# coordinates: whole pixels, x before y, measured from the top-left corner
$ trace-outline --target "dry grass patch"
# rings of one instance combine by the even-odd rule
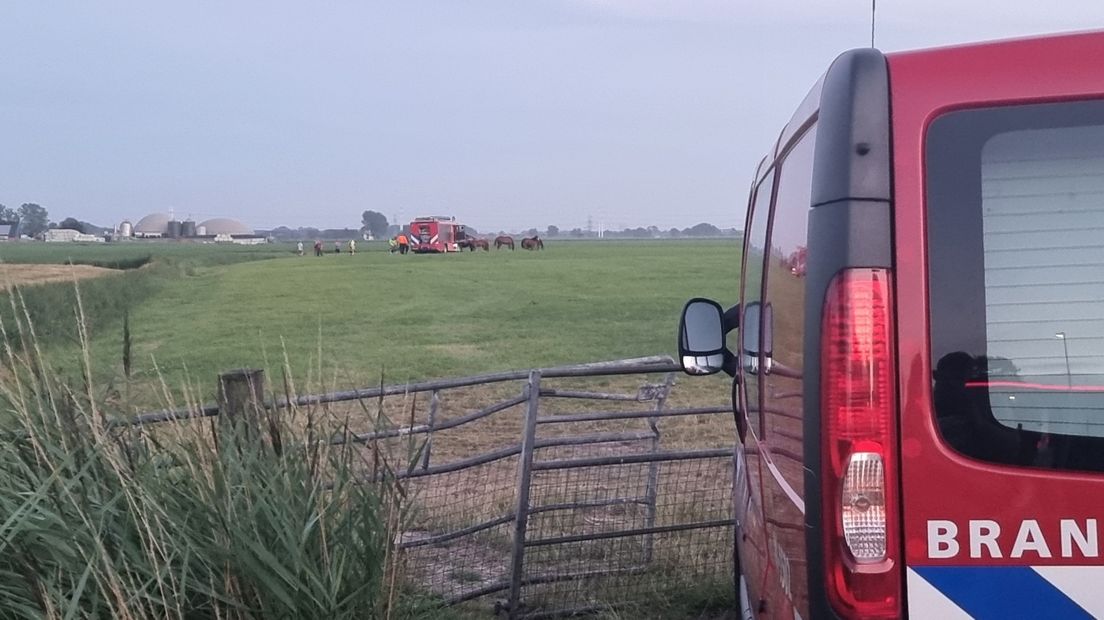
[[[120,273],[117,270],[87,265],[12,264],[0,264],[0,293],[14,286],[20,287],[59,282],[69,282]]]

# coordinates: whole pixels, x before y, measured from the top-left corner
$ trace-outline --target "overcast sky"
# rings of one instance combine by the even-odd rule
[[[702,221],[738,227],[753,168],[802,98],[837,53],[870,44],[870,1],[833,0],[746,2],[739,0],[470,0],[298,3],[266,2],[12,2],[0,11],[0,204],[41,203],[55,221],[71,216],[105,226],[172,208],[178,217],[233,216],[257,228],[280,226],[356,227],[365,208],[404,220],[427,214],[452,215],[482,230],[596,226],[689,226]],[[877,47],[889,51],[1003,37],[1104,27],[1102,0],[971,2],[956,0],[881,0],[877,13]]]

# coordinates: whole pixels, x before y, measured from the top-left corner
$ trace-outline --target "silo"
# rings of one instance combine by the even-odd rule
[[[133,236],[133,225],[129,220],[125,220],[120,223],[118,228],[119,232],[119,236],[123,238],[128,238]]]
[[[169,238],[179,238],[181,235],[181,222],[174,220],[168,222],[168,230],[167,230]]]
[[[191,220],[187,220],[182,223],[181,228],[181,236],[185,238],[191,238],[196,236],[196,225],[195,221]]]

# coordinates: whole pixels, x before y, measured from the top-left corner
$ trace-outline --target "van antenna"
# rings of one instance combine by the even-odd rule
[[[875,48],[875,22],[876,4],[876,0],[871,0],[871,48]]]

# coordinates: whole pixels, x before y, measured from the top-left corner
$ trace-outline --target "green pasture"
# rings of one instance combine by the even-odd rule
[[[127,434],[105,433],[99,412],[116,415],[181,403],[185,383],[199,401],[212,401],[216,373],[241,366],[268,368],[272,388],[280,390],[285,356],[299,392],[673,352],[678,313],[688,297],[710,296],[727,305],[736,300],[739,251],[735,241],[643,241],[571,242],[553,240],[544,252],[498,251],[442,255],[390,255],[382,244],[361,244],[358,255],[295,256],[293,245],[247,247],[158,243],[87,246],[19,243],[0,246],[0,262],[75,263],[124,267],[116,274],[79,282],[89,346],[81,350],[75,315],[77,295],[72,284],[26,286],[15,295],[0,295],[0,315],[10,347],[0,348],[0,412],[11,437],[36,437],[36,451],[0,441],[0,471],[20,474],[0,478],[0,510],[16,516],[0,559],[0,604],[14,617],[39,617],[47,605],[67,617],[162,617],[185,609],[195,616],[477,618],[465,608],[436,609],[434,597],[388,580],[388,548],[408,507],[402,489],[350,483],[363,467],[363,453],[315,440],[343,431],[342,420],[311,407],[268,418],[143,427]],[[703,582],[678,593],[641,593],[641,607],[599,617],[712,617],[731,605],[727,580]],[[681,417],[667,432],[670,438],[731,435],[727,417],[708,424]],[[12,331],[22,313],[31,315],[34,339]],[[724,398],[728,380],[697,380]],[[130,342],[130,379],[124,377],[125,340]],[[92,377],[81,374],[85,352],[91,360]],[[27,557],[49,568],[28,570]],[[44,351],[44,365],[31,349]]]
[[[55,249],[47,244],[21,244],[0,248],[0,258],[8,262],[57,260],[96,263],[145,251],[152,254],[149,282],[134,284],[121,277],[82,283],[82,289],[100,286],[96,296],[117,294],[128,299],[133,375],[138,381],[162,375],[173,388],[189,377],[205,387],[219,371],[242,366],[280,368],[286,355],[294,378],[344,387],[412,381],[420,379],[673,352],[677,317],[686,299],[700,294],[729,304],[735,301],[738,245],[730,241],[670,241],[550,242],[544,252],[497,251],[441,255],[390,255],[382,244],[361,243],[358,255],[295,256],[291,246],[234,247],[143,244]],[[91,350],[98,384],[116,381],[122,371],[123,331],[120,305],[106,304],[108,316],[92,317]],[[67,374],[77,371],[78,351],[71,338],[50,342],[52,364]],[[67,322],[73,311],[57,312],[62,298],[47,309]],[[59,288],[70,294],[72,286],[50,285],[26,290]]]
[[[85,264],[113,268],[133,268],[154,260],[164,263],[180,263],[195,266],[207,266],[287,256],[294,252],[294,244],[268,244],[256,246],[242,246],[229,244],[180,243],[157,241],[136,241],[120,243],[0,243],[0,262],[46,264]]]

